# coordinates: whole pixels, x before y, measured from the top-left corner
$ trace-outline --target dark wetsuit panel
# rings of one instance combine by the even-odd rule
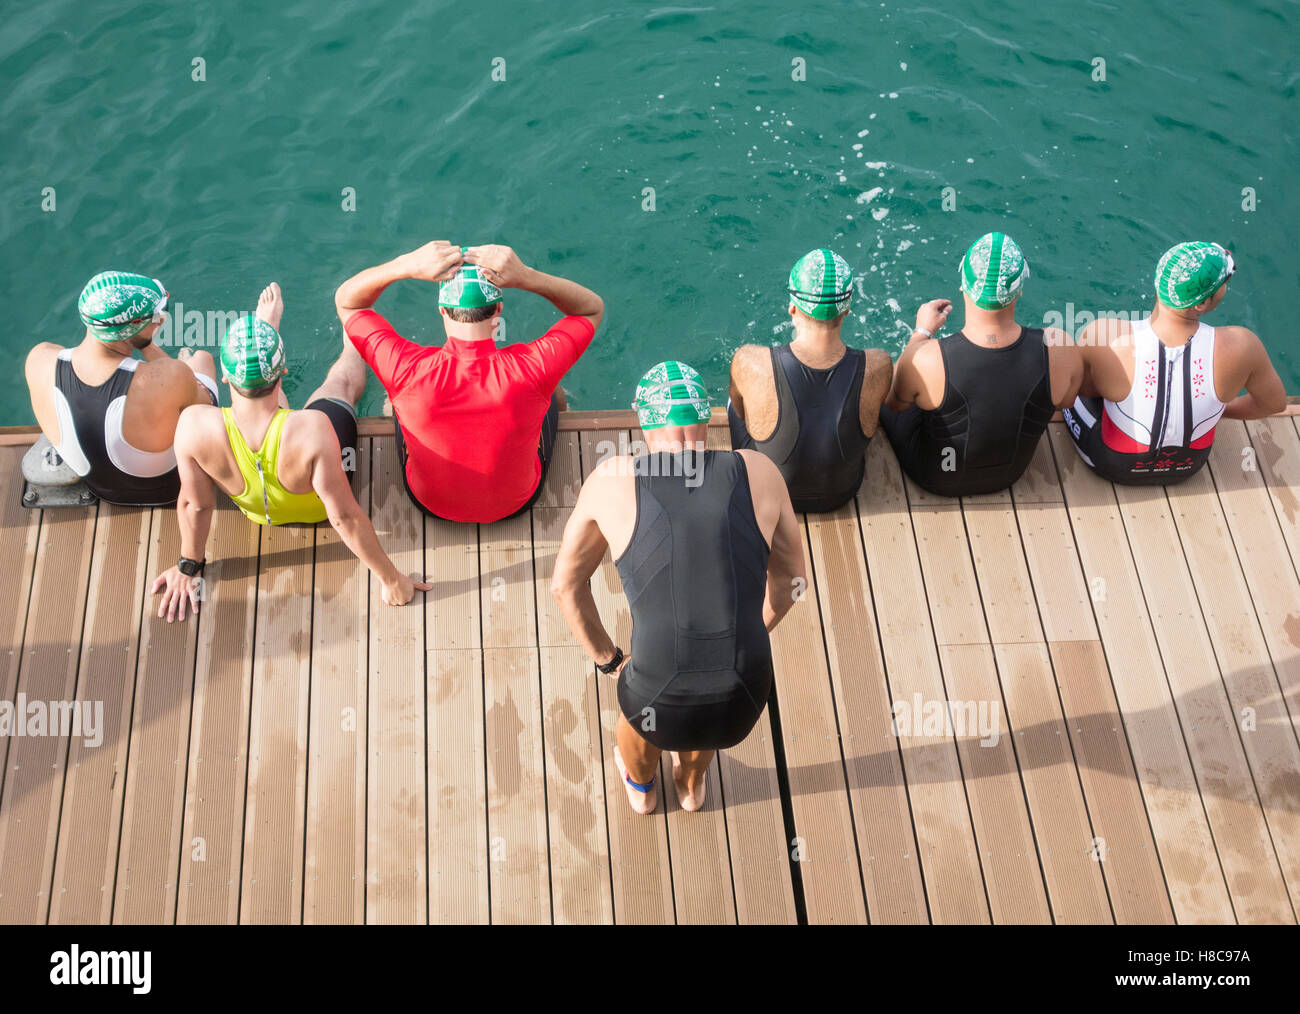
[[[107,447],[106,421],[110,406],[116,399],[125,397],[135,375],[133,371],[117,368],[104,383],[97,386],[86,384],[77,375],[70,360],[62,357],[56,360],[55,387],[63,396],[71,413],[76,440],[89,465],[89,473],[82,477],[86,485],[100,499],[113,504],[127,506],[163,506],[175,503],[181,487],[177,467],[155,476],[136,476],[123,471],[113,463]],[[69,435],[61,434],[65,442]]]
[[[880,420],[904,470],[918,485],[938,495],[959,496],[996,492],[1010,487],[1024,473],[1055,410],[1051,394],[1049,354],[1042,329],[1023,328],[1019,339],[1001,349],[977,346],[958,332],[939,339],[946,380],[945,397],[937,410],[927,411],[914,406],[898,414],[883,406]]]
[[[648,742],[665,750],[688,751],[731,748],[746,737],[764,710],[772,684],[771,649],[763,618],[769,548],[756,522],[746,467],[738,452],[713,451],[644,455],[636,457],[637,519],[632,540],[616,563],[633,618],[630,658],[619,679],[618,698],[624,717]]]
[[[860,429],[860,398],[865,369],[865,352],[848,348],[840,361],[828,369],[816,370],[800,362],[787,344],[770,350],[778,403],[778,422],[770,438],[760,441],[751,438],[744,420],[728,407],[732,448],[758,450],[774,461],[785,479],[796,512],[831,512],[853,498],[860,488],[865,470],[865,455],[869,439]]]

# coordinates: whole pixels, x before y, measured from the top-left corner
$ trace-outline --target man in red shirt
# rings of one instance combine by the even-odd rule
[[[450,521],[488,523],[527,512],[540,494],[556,433],[559,411],[567,407],[558,386],[563,376],[588,347],[603,316],[603,301],[582,285],[525,266],[510,247],[497,245],[463,248],[437,240],[350,278],[336,291],[336,308],[348,337],[383,384],[392,404],[407,491],[424,512]],[[425,347],[402,338],[372,307],[388,285],[403,278],[442,282],[439,303],[448,342],[442,347]],[[503,289],[519,288],[545,297],[565,316],[532,343],[497,346],[494,338],[500,326]]]

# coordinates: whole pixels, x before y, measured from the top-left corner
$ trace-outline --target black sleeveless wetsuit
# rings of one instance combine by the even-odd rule
[[[175,466],[157,476],[136,476],[123,471],[111,459],[106,440],[106,422],[112,402],[125,397],[135,375],[133,370],[117,368],[103,384],[94,387],[78,379],[70,359],[61,357],[56,360],[55,389],[62,394],[70,411],[74,433],[61,433],[62,443],[76,442],[89,467],[89,472],[81,477],[87,486],[100,499],[116,505],[133,506],[164,506],[176,503],[180,488],[179,472]]]
[[[618,704],[630,724],[648,742],[667,751],[723,750],[742,741],[757,722],[769,697],[773,675],[770,645],[763,618],[769,548],[756,522],[746,467],[739,453],[711,451],[643,455],[636,458],[637,517],[633,537],[616,563],[633,619],[630,658],[618,681]]]
[[[898,414],[882,407],[881,422],[906,473],[927,491],[945,496],[975,495],[1008,489],[1024,473],[1055,410],[1051,394],[1049,354],[1042,329],[1023,328],[1020,337],[1010,345],[998,348],[977,346],[960,332],[938,339],[945,370],[946,384],[944,400],[936,410],[926,411],[914,406]]]
[[[745,423],[729,405],[728,412],[733,448],[758,450],[774,461],[784,477],[796,512],[825,512],[834,510],[851,500],[861,486],[869,438],[863,434],[860,421],[860,399],[865,367],[865,352],[852,348],[830,369],[813,369],[798,360],[787,344],[770,349],[778,402],[778,421],[770,437],[759,442],[750,436]]]

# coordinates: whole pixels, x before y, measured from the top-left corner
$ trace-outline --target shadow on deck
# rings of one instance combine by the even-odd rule
[[[931,497],[903,478],[886,440],[874,440],[862,493],[842,511],[803,519],[812,585],[773,637],[777,676],[774,705],[747,740],[716,763],[704,812],[681,812],[665,770],[659,812],[645,819],[629,811],[611,761],[615,692],[578,649],[547,591],[561,532],[600,444],[628,431],[565,428],[541,503],[527,517],[483,527],[426,520],[407,500],[383,423],[364,429],[357,490],[390,554],[404,571],[430,574],[435,589],[406,608],[390,610],[330,527],[260,530],[227,505],[217,513],[201,617],[181,625],[158,620],[145,586],[179,554],[173,512],[94,507],[30,513],[19,506],[21,446],[0,446],[0,634],[8,640],[0,683],[8,702],[101,702],[99,736],[0,736],[0,923],[190,922],[882,922],[1295,922],[1300,889],[1300,499],[1300,436],[1291,417],[1220,424],[1210,469],[1172,490],[1115,488],[1083,469],[1059,423],[1012,492],[956,502]],[[608,559],[592,581],[603,618],[626,646],[631,620]],[[938,701],[997,726],[946,729]],[[900,736],[891,729],[896,701],[914,708]]]

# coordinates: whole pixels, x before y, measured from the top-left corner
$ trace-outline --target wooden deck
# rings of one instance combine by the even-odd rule
[[[804,520],[812,587],[774,635],[777,677],[773,706],[747,741],[719,758],[703,813],[682,813],[671,790],[650,819],[631,813],[610,761],[616,685],[586,662],[547,592],[557,545],[583,475],[618,431],[565,428],[541,505],[519,520],[476,528],[424,520],[403,492],[391,438],[364,429],[358,494],[399,566],[435,582],[422,603],[391,610],[329,527],[259,530],[228,506],[218,511],[202,615],[182,625],[158,620],[145,584],[179,555],[173,512],[96,507],[36,513],[20,508],[19,441],[0,447],[1,688],[7,700],[103,702],[102,744],[65,736],[0,737],[0,923],[796,923],[1295,923],[1300,887],[1300,437],[1292,417],[1220,425],[1210,469],[1171,491],[1111,487],[1081,466],[1060,424],[1053,425],[1026,477],[1008,494],[945,502],[904,481],[885,439],[873,441],[864,490],[848,508]],[[995,703],[1003,736],[983,747],[978,733],[891,732],[892,703],[919,700]],[[603,617],[626,646],[631,624],[614,567],[606,561],[593,582]]]

